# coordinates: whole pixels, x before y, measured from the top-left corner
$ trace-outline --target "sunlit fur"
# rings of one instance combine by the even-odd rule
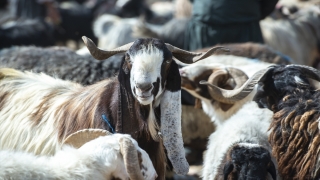
[[[123,156],[120,151],[120,147],[119,140],[122,138],[129,138],[133,143],[137,151],[141,153],[142,160],[141,165],[146,168],[140,170],[144,172],[144,179],[152,180],[156,177],[156,173],[154,169],[147,153],[138,146],[136,141],[128,135],[116,134],[114,135],[100,137],[89,142],[88,142],[78,149],[76,149],[70,146],[65,146],[53,156],[36,156],[30,153],[15,151],[0,151],[0,179],[30,180],[35,179],[83,179],[110,180],[116,178],[125,180],[129,178],[129,176],[125,169],[125,166]],[[140,162],[131,162],[137,164],[138,167]]]
[[[99,101],[99,96],[101,92],[91,91],[96,86],[105,86],[108,80],[103,83],[94,85],[86,91],[84,91],[85,88],[78,84],[53,78],[44,74],[36,74],[27,72],[23,73],[12,69],[1,69],[0,73],[1,79],[5,73],[6,77],[0,81],[1,100],[0,103],[0,130],[1,134],[0,139],[0,149],[9,149],[22,150],[36,154],[54,154],[56,150],[61,148],[61,140],[69,132],[61,132],[61,130],[73,124],[63,123],[66,122],[76,122],[80,120],[76,117],[81,117],[82,113],[88,113],[87,120],[90,127],[86,128],[96,128],[102,125],[94,122],[94,113],[96,110],[97,103],[92,103],[96,97]],[[68,115],[64,114],[66,105],[73,106],[73,112],[71,108]],[[74,97],[78,92],[79,96]]]

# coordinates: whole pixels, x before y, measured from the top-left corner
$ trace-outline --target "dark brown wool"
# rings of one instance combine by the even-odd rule
[[[309,180],[320,179],[319,167],[318,162],[320,147],[320,137],[318,125],[319,125],[320,108],[319,103],[320,91],[315,89],[307,78],[306,73],[298,67],[275,66],[273,70],[268,73],[261,83],[261,85],[254,99],[260,107],[267,107],[274,111],[273,121],[270,126],[271,133],[269,137],[269,141],[272,147],[272,151],[278,163],[278,169],[283,179],[294,180]]]

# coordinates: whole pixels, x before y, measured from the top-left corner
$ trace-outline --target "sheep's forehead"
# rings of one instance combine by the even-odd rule
[[[136,40],[129,50],[128,53],[130,56],[132,62],[142,61],[142,63],[155,66],[157,64],[161,64],[164,60],[168,59],[172,59],[172,54],[167,48],[164,42],[160,40],[151,38],[147,38],[149,39],[140,39]]]
[[[239,148],[240,147],[249,148],[257,148],[261,146],[259,144],[247,143],[238,143]]]

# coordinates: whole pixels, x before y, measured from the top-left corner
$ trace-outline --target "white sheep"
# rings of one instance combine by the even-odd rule
[[[202,174],[204,179],[218,179],[222,178],[226,179],[231,176],[233,178],[242,178],[248,175],[257,179],[264,179],[277,178],[275,166],[276,163],[271,156],[271,148],[268,142],[268,128],[271,121],[272,111],[259,109],[255,102],[251,101],[256,91],[253,85],[253,90],[234,101],[225,100],[222,96],[226,93],[221,91],[213,91],[211,86],[205,86],[198,83],[203,80],[207,81],[211,84],[221,87],[225,91],[241,87],[249,77],[254,78],[258,70],[262,70],[271,65],[270,64],[238,57],[224,56],[219,56],[218,60],[210,59],[209,58],[189,66],[183,67],[180,71],[182,78],[182,87],[193,95],[201,100],[203,109],[217,126],[216,131],[210,136],[206,154],[204,158],[204,169]],[[238,69],[224,65],[230,63],[235,65]],[[256,166],[257,168],[252,168],[246,169],[247,166]],[[219,62],[219,60],[225,64],[213,63],[211,62]],[[272,176],[267,177],[268,171]]]
[[[120,134],[114,134],[110,135],[107,131],[98,129],[85,129],[77,132],[71,135],[66,139],[65,146],[53,156],[37,156],[31,153],[15,151],[0,151],[0,180],[11,179],[17,180],[50,179],[81,179],[110,180],[115,178],[124,180],[129,179],[134,179],[139,180],[144,179],[153,180],[158,176],[147,153],[139,147],[137,143],[130,135]]]
[[[269,133],[267,133],[271,120],[272,112],[268,110],[261,110],[255,102],[251,101],[243,105],[241,109],[230,118],[222,125],[218,127],[214,133],[210,135],[206,153],[204,157],[204,162],[202,175],[204,180],[225,179],[230,176],[237,180],[247,176],[257,179],[272,179],[276,180],[276,161],[271,155],[271,147],[268,141],[268,137]]]

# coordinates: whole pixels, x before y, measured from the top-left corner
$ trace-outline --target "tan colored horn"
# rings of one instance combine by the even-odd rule
[[[93,57],[98,60],[103,60],[108,58],[116,54],[122,53],[125,52],[132,46],[133,42],[127,44],[112,50],[108,51],[99,49],[92,40],[88,38],[85,36],[82,37],[82,38],[86,46]]]
[[[247,75],[241,70],[236,68],[230,67],[228,67],[223,70],[220,70],[215,72],[208,78],[208,82],[204,81],[201,81],[202,84],[206,83],[218,86],[219,79],[224,77],[227,79],[224,81],[227,81],[230,77],[234,79],[236,85],[234,88],[234,89],[238,89],[239,88],[249,79]],[[215,100],[220,102],[229,104],[229,100],[225,101],[225,98],[224,98],[220,96],[215,93],[211,86],[208,86],[209,92],[212,98]]]
[[[259,71],[257,72],[239,88],[232,90],[228,90],[222,89],[216,86],[205,81],[200,81],[200,84],[204,84],[210,86],[211,88],[211,93],[215,95],[213,96],[218,99],[222,99],[224,102],[225,103],[229,104],[233,104],[238,101],[243,99],[244,98],[252,92],[256,84],[263,78],[265,74],[271,70],[275,66],[271,66],[267,68]]]
[[[79,148],[84,144],[88,142],[101,136],[112,135],[109,131],[101,129],[83,129],[71,134],[64,140],[63,144],[67,144],[72,146],[76,148]]]
[[[120,151],[123,156],[125,167],[130,179],[131,180],[140,180],[144,179],[139,165],[139,161],[137,149],[135,147],[133,143],[129,138],[124,137],[119,140],[120,146]]]
[[[219,47],[214,47],[210,49],[206,52],[202,53],[198,53],[186,51],[166,43],[166,47],[170,50],[175,58],[182,62],[187,64],[191,64],[198,61],[206,58],[210,56],[219,50],[221,50],[225,52],[229,52],[229,49],[227,49],[223,47],[217,46]]]

